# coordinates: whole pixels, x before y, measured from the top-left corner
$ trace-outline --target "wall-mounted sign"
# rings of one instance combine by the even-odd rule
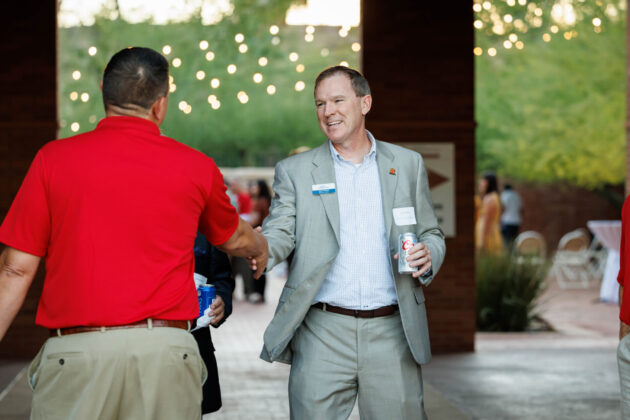
[[[456,234],[455,211],[455,173],[454,169],[455,155],[455,147],[454,143],[396,143],[399,145],[415,151],[421,154],[424,160],[428,175],[430,188],[435,211],[439,223],[446,237],[454,237]]]

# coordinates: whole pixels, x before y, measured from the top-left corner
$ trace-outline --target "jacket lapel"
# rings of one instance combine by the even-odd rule
[[[394,200],[398,177],[398,170],[394,161],[395,159],[393,154],[385,147],[384,147],[382,142],[377,140],[376,143],[376,158],[380,179],[384,220],[388,239],[389,239],[392,225],[392,212]]]
[[[317,148],[313,160],[313,164],[315,167],[312,171],[313,184],[322,184],[335,183],[335,188],[337,189],[334,167],[328,141],[326,141],[323,145]],[[337,190],[334,193],[322,194],[318,196],[322,201],[330,224],[335,234],[338,245],[340,245],[340,220],[338,199],[337,194]]]

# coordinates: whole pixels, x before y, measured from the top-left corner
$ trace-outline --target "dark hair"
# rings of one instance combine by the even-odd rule
[[[258,187],[258,196],[260,197],[267,198],[271,199],[270,191],[268,186],[266,182],[264,180],[260,179],[256,181],[256,183]]]
[[[110,106],[116,106],[121,108],[133,110],[139,107],[147,111],[157,99],[168,94],[169,84],[168,72],[169,66],[167,60],[160,54],[152,49],[140,47],[129,47],[118,52],[111,58],[104,71],[102,92],[104,104],[106,109]]]
[[[496,175],[492,172],[485,172],[481,177],[487,181],[487,187],[485,192],[484,195],[493,192],[497,192],[498,190],[498,185]]]
[[[343,66],[336,66],[325,69],[318,75],[315,81],[315,91],[319,84],[325,79],[338,74],[345,74],[350,79],[351,85],[357,97],[362,97],[371,94],[370,88],[368,82],[362,74],[356,70]]]

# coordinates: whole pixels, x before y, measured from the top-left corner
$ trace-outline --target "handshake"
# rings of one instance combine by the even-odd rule
[[[250,266],[254,272],[253,277],[257,279],[260,277],[266,268],[269,254],[267,240],[261,233],[262,229],[259,227],[254,229],[246,222],[242,219],[239,219],[239,224],[233,235],[223,244],[216,247],[226,253],[233,256],[238,256],[247,258],[250,262]]]

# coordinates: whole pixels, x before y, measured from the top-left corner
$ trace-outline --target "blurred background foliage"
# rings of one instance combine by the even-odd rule
[[[192,12],[185,20],[167,24],[156,24],[149,18],[137,23],[129,23],[116,1],[107,1],[89,24],[59,28],[59,66],[60,138],[93,129],[104,114],[99,85],[105,65],[114,53],[128,46],[146,46],[162,52],[171,64],[172,83],[167,117],[161,128],[164,133],[213,157],[220,166],[272,166],[297,146],[316,146],[324,140],[317,124],[313,102],[313,80],[322,69],[343,62],[352,67],[358,67],[360,52],[358,27],[310,26],[285,25],[285,15],[290,5],[306,2],[287,0],[231,0],[221,20],[211,25],[204,21],[202,2],[186,1]],[[232,63],[237,70],[231,75],[227,69]],[[217,88],[211,86],[211,79],[219,79]],[[256,73],[263,77],[258,83],[253,79]]]
[[[516,180],[550,183],[557,182],[593,189],[622,184],[625,180],[625,159],[626,37],[625,1],[575,0],[538,1],[512,0],[475,1],[475,56],[476,86],[475,99],[477,128],[476,137],[477,171],[495,170],[500,176]]]

